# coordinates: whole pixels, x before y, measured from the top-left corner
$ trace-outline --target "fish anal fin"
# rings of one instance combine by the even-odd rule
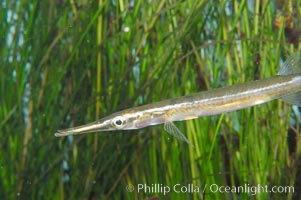
[[[190,142],[184,135],[175,125],[172,121],[168,121],[164,123],[164,130],[169,133],[169,134],[174,136],[179,139],[184,141],[190,145],[193,145]]]
[[[301,107],[301,92],[296,92],[298,93],[294,93],[290,95],[284,96],[282,98],[283,101],[289,104],[294,105]]]

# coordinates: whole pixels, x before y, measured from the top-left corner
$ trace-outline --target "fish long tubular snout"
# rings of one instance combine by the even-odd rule
[[[94,132],[110,130],[110,127],[108,123],[104,122],[95,122],[91,123],[84,125],[72,128],[60,130],[58,130],[55,134],[56,137],[60,137],[69,135],[73,135],[86,133],[90,133]]]

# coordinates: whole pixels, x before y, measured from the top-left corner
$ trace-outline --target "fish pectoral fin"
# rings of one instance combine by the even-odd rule
[[[184,135],[174,124],[172,121],[168,121],[164,123],[164,129],[165,131],[179,139],[184,141],[190,145],[193,145],[190,142]]]

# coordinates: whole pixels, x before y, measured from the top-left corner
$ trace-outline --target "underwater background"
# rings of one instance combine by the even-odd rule
[[[146,0],[113,0],[109,1],[69,0],[42,1],[36,0],[2,0],[0,6],[0,199],[213,199],[301,199],[301,158],[299,118],[299,110],[279,100],[251,108],[224,114],[175,123],[192,143],[192,146],[169,135],[164,130],[162,125],[136,130],[94,133],[58,138],[53,135],[58,130],[89,123],[119,110],[201,91],[275,76],[281,65],[290,54],[299,51],[301,28],[301,1],[292,0],[206,1]]]

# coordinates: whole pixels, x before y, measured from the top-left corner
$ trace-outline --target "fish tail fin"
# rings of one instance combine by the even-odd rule
[[[299,53],[295,53],[291,55],[287,58],[287,59],[282,65],[277,75],[282,76],[291,75],[299,73],[301,73],[301,54]],[[283,101],[292,105],[294,105],[301,106],[301,89],[300,87],[300,92],[295,93],[285,96],[281,97]]]

